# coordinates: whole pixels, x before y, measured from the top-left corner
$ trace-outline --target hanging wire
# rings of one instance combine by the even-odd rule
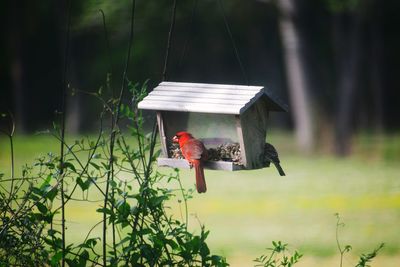
[[[193,3],[191,15],[189,25],[189,33],[185,40],[180,59],[178,65],[179,68],[182,67],[183,61],[186,55],[186,52],[188,48],[190,37],[191,33],[193,32],[194,22],[194,18],[196,13],[197,5],[198,0],[194,0]]]
[[[172,37],[175,25],[176,15],[177,0],[174,0],[170,27],[168,37],[166,52],[165,56],[163,72],[162,77],[162,81],[165,81],[167,78],[167,70],[169,58],[169,54],[171,46]]]
[[[218,0],[219,5],[220,9],[224,22],[225,26],[231,41],[235,54],[236,58],[238,62],[244,79],[247,85],[249,85],[249,81],[247,76],[242,62],[240,57],[239,52],[232,34],[231,29],[228,22],[225,12],[224,7],[222,0]]]
[[[219,7],[221,14],[223,18],[224,24],[229,36],[235,55],[236,59],[238,62],[243,78],[246,84],[249,85],[249,80],[247,75],[243,64],[235,41],[227,18],[225,12],[224,6],[222,0],[218,0]],[[166,51],[162,79],[164,82],[167,78],[167,70],[168,66],[169,56],[174,28],[175,26],[176,14],[177,0],[174,0],[170,27],[169,31]],[[193,31],[194,19],[196,13],[197,5],[198,0],[194,0],[192,10],[189,29],[190,29],[189,34]],[[189,42],[190,36],[188,36],[185,41],[181,56],[177,67],[181,67],[186,53]]]

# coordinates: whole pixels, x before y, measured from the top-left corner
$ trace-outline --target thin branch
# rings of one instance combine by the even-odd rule
[[[63,180],[64,172],[64,149],[65,131],[66,115],[67,109],[66,111],[67,93],[67,85],[66,83],[68,66],[69,50],[69,43],[71,20],[71,6],[72,0],[68,1],[67,20],[65,43],[64,68],[63,72],[62,85],[62,105],[61,110],[62,114],[61,121],[61,138],[62,142],[60,142],[60,156],[59,173],[61,180],[61,185],[60,189],[61,193],[61,204],[62,208],[61,210],[62,226],[61,231],[62,229],[62,267],[65,267],[65,261],[66,251],[65,242],[66,244],[65,235],[65,210],[64,187],[64,178]]]
[[[128,49],[125,66],[123,74],[121,88],[117,103],[115,107],[115,118],[113,115],[113,122],[111,130],[110,147],[110,152],[109,163],[110,169],[107,176],[107,180],[105,192],[104,207],[106,209],[108,202],[108,197],[110,181],[111,181],[113,177],[112,168],[113,170],[114,153],[113,155],[114,149],[115,141],[120,114],[120,109],[123,95],[125,90],[126,84],[127,71],[128,71],[131,53],[131,47],[133,42],[134,32],[134,18],[136,2],[135,0],[132,0],[131,20],[130,29],[130,36],[128,44]],[[103,265],[106,266],[107,262],[107,236],[106,229],[107,231],[106,213],[104,213],[103,216]]]

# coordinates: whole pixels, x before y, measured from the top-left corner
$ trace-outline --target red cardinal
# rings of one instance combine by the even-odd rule
[[[198,193],[203,193],[207,191],[204,173],[203,161],[207,160],[207,150],[204,145],[200,140],[194,138],[189,132],[182,131],[175,134],[177,135],[173,137],[173,142],[179,143],[182,153],[184,157],[189,163],[191,167],[195,166],[196,184]]]

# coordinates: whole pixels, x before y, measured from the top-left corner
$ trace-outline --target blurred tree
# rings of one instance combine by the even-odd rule
[[[333,5],[333,28],[334,48],[337,71],[337,94],[336,109],[335,150],[337,154],[343,156],[349,154],[351,144],[350,140],[352,133],[353,121],[354,117],[356,93],[358,86],[360,71],[361,41],[361,13],[360,6],[356,5],[357,1],[351,0],[339,2],[343,5],[337,6]]]
[[[298,20],[298,7],[296,1],[292,0],[278,0],[277,3],[280,13],[279,24],[282,41],[282,48],[284,52],[284,57],[286,65],[286,74],[289,92],[291,107],[297,142],[300,149],[304,152],[311,152],[314,146],[314,139],[312,120],[312,104],[309,94],[306,89],[307,88],[306,79],[307,65],[304,60],[303,55],[304,42],[302,37],[298,30],[296,21]]]
[[[383,68],[384,64],[383,57],[384,46],[383,41],[384,40],[382,23],[383,15],[382,1],[378,0],[372,0],[370,4],[370,13],[368,21],[369,34],[368,39],[370,46],[366,56],[370,58],[370,64],[368,64],[370,73],[369,73],[372,95],[372,104],[374,112],[372,121],[374,129],[378,132],[382,132],[384,128],[384,97]]]

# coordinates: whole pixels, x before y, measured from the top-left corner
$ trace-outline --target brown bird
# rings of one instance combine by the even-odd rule
[[[177,133],[173,138],[173,142],[179,143],[180,148],[184,157],[189,163],[191,168],[194,166],[195,170],[196,182],[196,186],[198,193],[203,193],[207,191],[204,173],[204,169],[203,162],[207,159],[208,155],[207,154],[207,150],[204,145],[200,140],[194,138],[191,134],[187,132],[182,131]]]
[[[266,163],[268,164],[272,162],[274,164],[280,175],[281,176],[285,176],[285,173],[280,165],[280,161],[277,150],[276,150],[274,146],[268,143],[265,143],[264,150],[264,158]]]

